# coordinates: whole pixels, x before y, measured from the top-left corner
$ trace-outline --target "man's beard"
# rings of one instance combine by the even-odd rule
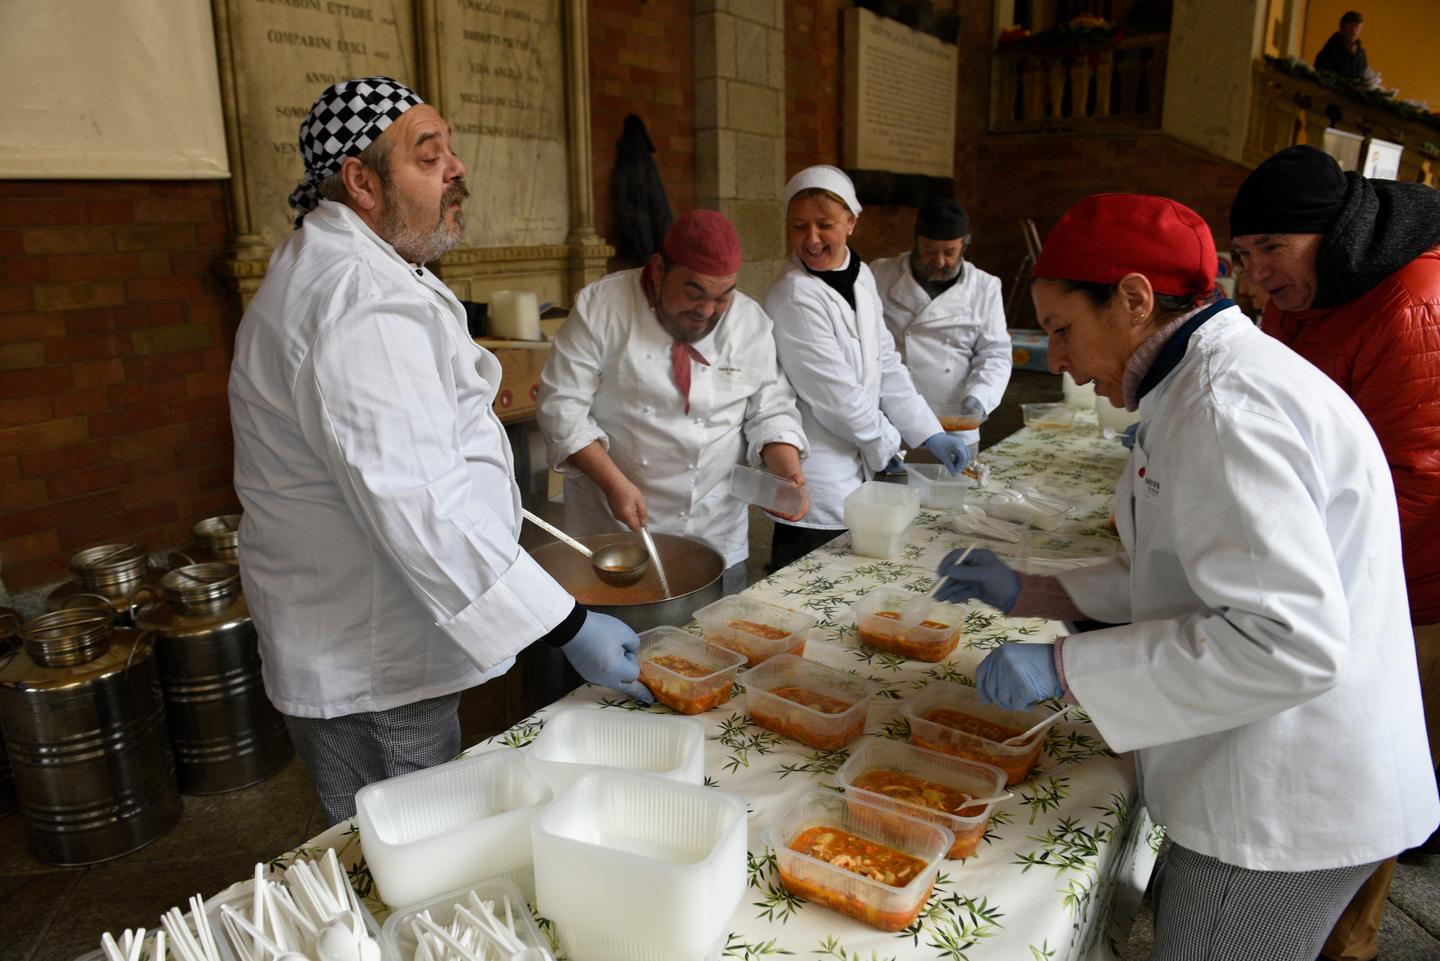
[[[917,280],[923,283],[939,283],[953,280],[959,276],[964,264],[963,258],[958,260],[949,270],[936,270],[928,267],[924,264],[912,253],[911,262],[912,272]]]
[[[445,189],[440,202],[437,220],[432,228],[426,231],[411,226],[406,222],[393,193],[387,193],[381,219],[384,234],[397,251],[408,261],[419,264],[429,263],[438,259],[459,244],[463,235],[463,212],[457,211],[454,228],[447,223],[446,211],[453,204],[462,202],[470,195],[462,177],[454,181]]]
[[[686,344],[693,344],[705,338],[715,329],[723,318],[723,314],[717,313],[712,315],[703,329],[698,331],[683,323],[680,318],[701,319],[686,312],[677,315],[666,311],[656,298],[655,313],[663,329],[675,339]]]

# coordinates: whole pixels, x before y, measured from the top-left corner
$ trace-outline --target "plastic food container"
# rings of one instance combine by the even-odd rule
[[[690,715],[704,712],[728,700],[733,690],[736,673],[745,660],[744,655],[711,646],[704,641],[678,628],[663,626],[640,633],[639,679],[655,696],[658,701],[683,714]]]
[[[953,841],[945,856],[950,859],[966,858],[973,854],[983,838],[996,802],[947,810],[909,800],[907,787],[890,783],[897,773],[944,789],[957,790],[972,798],[985,798],[1002,794],[1006,780],[1006,772],[994,766],[965,760],[900,742],[875,740],[858,749],[838,772],[837,779],[846,795],[882,807],[890,808],[915,818],[945,827],[953,834]]]
[[[742,465],[735,465],[730,472],[730,495],[780,515],[793,516],[801,513],[808,505],[810,495],[805,487],[793,484],[768,472]]]
[[[1071,506],[1063,500],[1050,495],[1031,496],[1021,491],[1009,489],[996,489],[972,492],[967,506],[980,507],[988,519],[1015,523],[1050,531],[1058,530],[1066,521]]]
[[[900,555],[904,532],[917,515],[919,508],[919,491],[915,488],[882,482],[871,481],[863,483],[846,497],[844,503],[844,520],[851,533],[852,549],[855,554],[883,559]]]
[[[692,718],[661,716],[609,709],[567,709],[553,714],[526,752],[529,763],[556,796],[583,773],[594,767],[618,768],[649,773],[688,784],[700,785],[704,771],[704,724]]]
[[[978,429],[986,417],[964,413],[962,404],[945,404],[933,407],[933,411],[940,422],[943,431],[954,432]]]
[[[818,623],[816,618],[805,613],[793,611],[759,600],[731,595],[696,611],[694,617],[703,629],[706,642],[737,652],[745,656],[747,666],[753,667],[775,654],[785,652],[803,657],[807,632]]]
[[[504,747],[368,785],[356,792],[356,817],[366,861],[384,902],[393,907],[405,907],[486,878],[507,877],[528,889],[531,860],[528,838],[528,825],[553,795],[544,782],[529,769],[521,752]]]
[[[1028,777],[1040,754],[1045,736],[1043,731],[1021,746],[1000,743],[1006,738],[1022,733],[1053,712],[1044,706],[1018,712],[983,703],[974,688],[947,682],[932,684],[918,696],[902,705],[902,713],[911,727],[911,742],[919,746],[998,767],[1007,774],[1007,785],[1014,785]]]
[[[818,789],[801,796],[766,832],[763,840],[774,849],[782,883],[791,893],[885,931],[901,931],[914,920],[930,896],[941,863],[954,838],[948,829],[865,801]],[[808,831],[816,827],[836,829],[921,860],[924,865],[908,883],[897,887],[836,866],[790,847]]]
[[[554,924],[566,955],[586,961],[699,961],[718,956],[746,887],[747,812],[744,800],[721,790],[685,785],[627,771],[593,771],[581,777],[535,820],[532,828],[536,865],[537,909]]]
[[[1132,412],[1123,407],[1117,407],[1105,397],[1101,396],[1096,399],[1097,422],[1103,437],[1112,438],[1123,432],[1128,427],[1142,418],[1138,410]]]
[[[389,961],[414,961],[416,944],[412,923],[420,914],[425,913],[438,925],[447,929],[455,916],[457,905],[470,905],[472,892],[481,902],[490,902],[497,917],[502,920],[513,919],[515,935],[528,951],[540,950],[543,954],[517,952],[501,956],[503,961],[529,961],[549,958],[549,942],[540,931],[530,911],[525,895],[513,884],[502,879],[492,879],[446,893],[390,914],[383,927],[383,943]]]
[[[1068,371],[1062,373],[1062,392],[1065,404],[1081,410],[1090,410],[1095,409],[1097,400],[1095,386],[1093,381],[1083,385],[1078,385]]]
[[[852,607],[857,624],[859,641],[865,645],[916,660],[934,662],[942,660],[954,651],[962,635],[964,610],[959,606],[908,591],[891,589],[875,589],[859,599]]]
[[[963,475],[951,476],[946,468],[939,464],[910,464],[905,465],[909,485],[919,491],[920,507],[935,510],[947,510],[958,509],[964,505],[967,490],[975,486],[975,481]]]
[[[778,654],[745,674],[744,683],[747,694],[747,712],[753,722],[821,750],[837,751],[864,733],[869,700],[878,689],[877,685],[863,678],[788,654]]]
[[[1022,404],[1022,410],[1025,426],[1039,430],[1072,430],[1076,408],[1063,403],[1057,404]]]

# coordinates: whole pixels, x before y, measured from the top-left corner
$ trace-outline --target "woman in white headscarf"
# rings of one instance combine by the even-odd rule
[[[853,489],[897,459],[903,447],[924,444],[954,475],[964,468],[970,455],[963,441],[945,432],[907,374],[883,321],[883,306],[870,270],[847,245],[861,209],[851,180],[835,166],[819,165],[804,169],[790,180],[785,190],[786,222],[791,258],[766,294],[765,307],[774,322],[778,359],[796,391],[804,429],[812,450],[805,469],[812,503],[804,522],[776,522],[770,566],[777,570],[843,531],[843,500]]]

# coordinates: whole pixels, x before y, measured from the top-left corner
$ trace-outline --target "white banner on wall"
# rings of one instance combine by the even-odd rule
[[[5,103],[0,110],[0,179],[216,179],[229,177],[210,0],[0,0],[0,85]]]

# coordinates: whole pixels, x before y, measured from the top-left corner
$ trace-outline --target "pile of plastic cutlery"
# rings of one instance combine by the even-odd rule
[[[503,896],[500,910],[493,901],[484,901],[472,890],[466,899],[455,905],[453,919],[447,927],[433,921],[428,911],[423,911],[410,920],[410,929],[415,942],[414,954],[402,961],[550,961],[551,956],[543,948],[527,948],[517,936],[513,909],[508,896]]]
[[[320,862],[297,860],[285,870],[282,881],[266,878],[265,866],[257,863],[247,911],[230,904],[222,904],[219,910],[220,925],[237,961],[380,961],[380,945],[365,931],[364,912],[332,848]]]

